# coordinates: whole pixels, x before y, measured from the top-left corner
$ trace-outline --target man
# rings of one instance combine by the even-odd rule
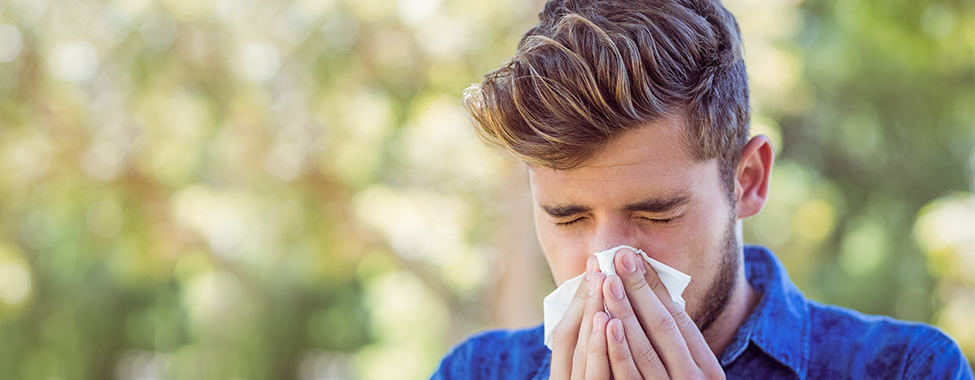
[[[933,327],[872,316],[807,300],[794,286],[773,253],[762,247],[742,247],[741,219],[757,214],[766,203],[774,150],[764,135],[748,139],[749,108],[747,80],[738,26],[732,15],[717,1],[695,0],[586,1],[582,0],[550,0],[540,15],[540,22],[524,36],[514,57],[464,96],[479,135],[490,144],[504,148],[529,164],[537,233],[557,285],[585,272],[584,278],[563,319],[554,328],[552,350],[543,345],[542,328],[488,332],[468,339],[445,357],[434,379],[491,379],[782,378],[972,378],[972,372],[956,343]],[[616,275],[604,276],[591,254],[621,245],[632,246],[693,278],[683,294],[686,310],[673,302],[657,276],[633,250],[623,249],[615,256]]]

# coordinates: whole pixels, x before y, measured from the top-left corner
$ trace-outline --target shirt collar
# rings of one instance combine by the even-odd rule
[[[746,277],[754,289],[762,295],[762,299],[736,333],[735,337],[720,358],[722,366],[727,367],[741,355],[750,343],[754,344],[775,360],[793,370],[800,379],[805,378],[809,353],[810,321],[808,305],[804,296],[793,284],[782,264],[771,251],[764,247],[754,246],[745,246],[744,251]]]

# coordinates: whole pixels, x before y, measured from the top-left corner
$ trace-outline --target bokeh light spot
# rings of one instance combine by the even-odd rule
[[[168,49],[178,36],[179,29],[176,21],[164,14],[159,14],[143,22],[140,29],[143,40],[152,48],[156,50],[163,50]]]
[[[790,239],[792,232],[791,219],[787,210],[773,205],[768,205],[756,218],[754,224],[757,237],[765,244],[772,246],[779,246],[786,243]]]
[[[417,23],[421,21],[437,11],[440,4],[440,0],[398,0],[398,7],[401,18],[408,23]]]
[[[236,277],[226,272],[217,272],[200,275],[191,282],[185,303],[190,315],[198,326],[203,328],[214,327],[222,321],[226,315],[233,313],[241,301],[243,296],[240,284]]]
[[[841,244],[840,263],[843,270],[851,275],[861,275],[876,269],[883,260],[888,251],[886,230],[875,221],[869,220],[854,225],[853,229],[848,229]]]
[[[923,13],[921,17],[921,29],[929,36],[940,40],[946,38],[952,32],[954,25],[954,16],[951,10],[942,5],[930,5]]]
[[[332,380],[349,379],[358,378],[354,376],[354,356],[337,352],[331,352],[323,350],[314,350],[305,354],[299,365],[298,374],[299,380]]]
[[[23,45],[22,37],[20,31],[13,25],[5,24],[0,26],[0,62],[8,62],[12,61],[18,57],[22,51]]]
[[[753,119],[749,129],[752,136],[763,135],[769,138],[771,144],[776,155],[781,154],[783,149],[781,133],[781,128],[776,121],[768,117],[758,116]]]
[[[90,43],[84,42],[78,42],[61,45],[54,49],[50,58],[50,67],[55,75],[65,80],[75,82],[79,82],[87,80],[95,73],[99,66],[99,59],[96,50]]]
[[[289,200],[279,202],[272,207],[268,213],[269,226],[276,235],[283,238],[293,238],[299,235],[305,227],[305,214],[301,205],[294,201]]]
[[[278,71],[280,66],[280,57],[277,48],[272,44],[265,42],[245,44],[238,53],[237,71],[240,76],[251,81],[265,81],[274,78]]]
[[[46,137],[36,134],[29,134],[17,143],[11,153],[13,159],[25,180],[32,180],[43,175],[47,170],[50,165],[50,157],[54,148]]]
[[[0,300],[8,304],[17,304],[22,302],[31,291],[31,277],[27,270],[22,266],[18,264],[4,264],[0,266]]]
[[[340,12],[335,12],[323,22],[320,30],[325,39],[328,43],[330,49],[334,52],[341,52],[349,49],[355,44],[359,37],[360,31],[359,23],[355,18],[349,17]]]
[[[975,268],[975,212],[975,196],[969,193],[956,193],[934,201],[922,208],[914,227],[914,239],[928,258],[929,267],[940,276],[948,276],[975,286],[975,278],[971,274],[971,268]]]
[[[106,239],[114,237],[118,234],[124,224],[122,208],[115,202],[111,200],[104,200],[95,203],[89,209],[86,216],[87,227],[91,233],[100,238]]]
[[[836,215],[836,210],[830,203],[816,199],[812,199],[803,203],[796,211],[793,218],[793,223],[796,227],[797,234],[808,240],[815,242],[819,242],[829,237],[834,227]]]

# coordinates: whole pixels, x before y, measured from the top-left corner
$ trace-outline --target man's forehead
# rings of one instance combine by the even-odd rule
[[[596,166],[565,171],[560,171],[544,168],[531,169],[531,187],[534,200],[539,206],[556,207],[581,206],[592,208],[607,208],[623,210],[637,204],[659,203],[677,199],[684,201],[691,201],[718,184],[719,171],[716,159],[701,163],[693,160],[677,163],[675,159],[668,162],[662,161],[626,163],[617,165]]]
[[[679,177],[684,177],[707,163],[698,160],[686,150],[680,141],[670,141],[652,130],[641,128],[625,135],[603,148],[588,164],[574,169],[560,170],[542,167],[530,167],[531,176],[539,176],[564,181],[591,182],[615,182],[635,180],[679,181]]]
[[[590,207],[607,207],[622,209],[638,204],[666,202],[675,199],[683,201],[691,200],[706,178],[701,178],[701,170],[687,171],[678,171],[665,175],[655,175],[647,173],[630,172],[620,167],[614,167],[610,171],[627,172],[623,174],[616,174],[594,171],[586,173],[562,173],[549,169],[533,169],[530,182],[534,200],[540,205],[551,207],[583,206]]]

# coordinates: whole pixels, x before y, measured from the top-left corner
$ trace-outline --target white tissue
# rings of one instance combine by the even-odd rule
[[[655,271],[667,290],[672,300],[682,308],[686,305],[682,297],[682,293],[691,280],[690,276],[651,258],[644,251],[623,245],[617,247],[593,254],[597,257],[601,272],[608,276],[616,274],[614,260],[617,250],[624,248],[628,248],[641,255],[645,260]],[[552,350],[552,332],[554,328],[564,316],[572,299],[581,283],[585,273],[565,282],[543,300],[544,326],[544,344]]]

